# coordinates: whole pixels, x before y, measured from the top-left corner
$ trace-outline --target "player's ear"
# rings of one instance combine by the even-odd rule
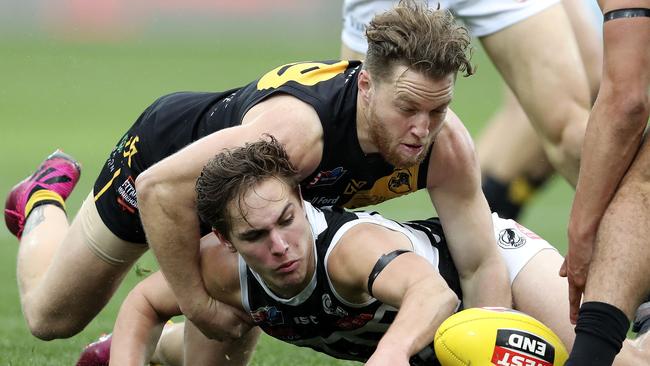
[[[364,101],[368,103],[372,95],[372,80],[371,75],[368,70],[362,69],[359,74],[357,81],[358,85],[358,89]]]
[[[237,252],[237,251],[230,241],[219,231],[213,228],[212,230],[216,237],[218,238],[219,242],[226,246],[226,248],[230,251],[234,253]]]

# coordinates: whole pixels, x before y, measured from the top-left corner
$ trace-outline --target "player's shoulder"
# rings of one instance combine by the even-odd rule
[[[433,146],[435,159],[442,162],[457,163],[467,159],[474,159],[475,155],[475,147],[471,135],[459,117],[450,109],[447,114],[445,125],[437,137]]]
[[[453,185],[464,182],[470,182],[469,177],[474,177],[478,170],[478,160],[474,143],[466,127],[454,112],[449,110],[447,117],[445,126],[436,138],[432,148],[432,157],[430,160],[428,170],[428,187],[435,187],[447,184]]]

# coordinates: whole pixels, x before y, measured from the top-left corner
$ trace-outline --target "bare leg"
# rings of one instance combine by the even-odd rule
[[[563,260],[562,256],[554,250],[542,250],[526,264],[513,283],[512,291],[515,304],[515,308],[528,314],[539,320],[550,328],[558,335],[569,351],[575,339],[575,333],[569,319],[569,305],[567,300],[568,284],[566,280],[558,275],[558,270]],[[632,366],[648,364],[650,360],[650,337],[645,337],[636,341],[626,340],[621,351],[614,362],[614,366]]]
[[[143,245],[137,245],[125,242],[114,236],[103,224],[99,218],[91,196],[88,196],[70,228],[65,213],[59,208],[52,205],[44,205],[36,208],[28,218],[18,253],[17,274],[23,312],[32,333],[42,339],[62,338],[71,336],[82,330],[86,325],[103,307],[110,298],[132,264],[147,248]],[[130,259],[120,264],[110,264],[97,256],[89,247],[87,243],[91,237],[99,240],[118,243],[133,251]]]
[[[519,23],[481,39],[486,50],[504,78],[513,91],[541,138],[548,157],[555,167],[572,185],[576,183],[581,145],[588,116],[590,103],[590,88],[586,71],[582,66],[582,60],[576,40],[572,36],[572,26],[562,5],[558,4]]]
[[[541,251],[530,260],[514,280],[512,290],[515,308],[534,317],[552,329],[560,338],[569,350],[572,346],[575,335],[568,316],[568,302],[566,298],[568,291],[568,283],[557,274],[563,260],[562,256],[554,250],[547,249]]]
[[[648,207],[650,200],[650,144],[646,141],[637,155],[636,160],[630,168],[603,217],[599,228],[584,295],[584,301],[596,301],[605,302],[620,309],[631,319],[640,303],[644,300],[650,290],[650,245],[648,245],[650,214]]]
[[[512,92],[507,87],[504,91],[504,103],[502,107],[487,123],[486,127],[477,139],[477,149],[482,170],[484,174],[488,174],[502,182],[510,182],[521,176],[532,177],[540,180],[553,173],[553,169],[547,159],[535,132]]]

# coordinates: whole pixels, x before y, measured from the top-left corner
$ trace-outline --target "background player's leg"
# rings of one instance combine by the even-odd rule
[[[565,279],[559,276],[558,272],[563,260],[562,256],[557,251],[548,249],[539,252],[524,266],[513,282],[512,291],[515,308],[536,318],[553,330],[562,340],[567,348],[572,347],[575,334],[568,318],[569,304],[567,299],[568,285]]]
[[[572,30],[572,26],[562,4],[557,4],[516,24],[481,39],[488,54],[515,95],[540,136],[548,157],[555,167],[570,183],[575,184],[578,172],[580,151],[590,106],[590,89],[586,71],[583,67],[579,49]]]
[[[485,128],[478,137],[476,145],[483,178],[483,190],[493,212],[497,212],[500,217],[515,219],[519,216],[521,210],[534,194],[553,174],[554,170],[547,158],[535,131],[530,124],[526,115],[510,90],[505,86],[503,103],[500,109],[487,123]]]

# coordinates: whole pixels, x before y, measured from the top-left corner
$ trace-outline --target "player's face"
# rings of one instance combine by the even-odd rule
[[[289,297],[296,295],[307,285],[314,271],[313,236],[298,194],[280,179],[270,178],[255,186],[243,195],[241,205],[237,202],[231,202],[228,209],[233,218],[231,237],[231,243],[250,267],[261,276],[267,285],[280,296]]]
[[[403,66],[396,66],[392,77],[382,81],[374,80],[371,84],[367,99],[368,105],[366,116],[368,127],[368,136],[371,142],[377,150],[389,163],[398,167],[408,167],[420,163],[425,157],[432,143],[444,125],[446,113],[453,94],[454,78],[453,73],[435,81],[415,71],[410,70]]]

